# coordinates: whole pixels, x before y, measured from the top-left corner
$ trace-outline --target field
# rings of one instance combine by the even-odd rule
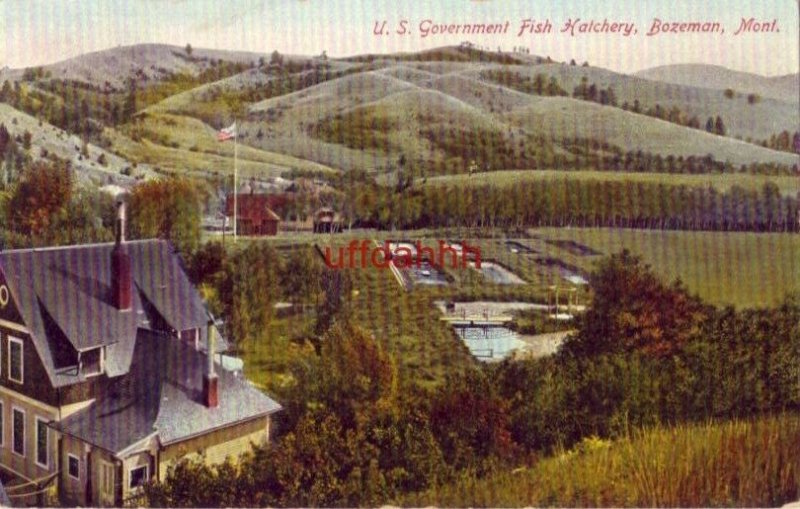
[[[626,249],[638,255],[667,281],[679,278],[694,292],[707,301],[719,305],[730,304],[738,306],[763,307],[779,303],[787,293],[800,291],[800,236],[794,234],[654,231],[611,229],[536,229],[531,233],[559,239],[573,240],[608,255]],[[576,259],[576,263],[587,266],[587,261]]]
[[[580,507],[584,506],[683,507],[747,506],[760,507],[778,506],[796,499],[800,490],[800,418],[796,414],[754,420],[692,426],[682,425],[672,428],[632,432],[630,437],[614,442],[588,438],[572,450],[544,460],[530,468],[507,471],[479,480],[472,478],[419,495],[407,497],[400,505],[421,507],[430,505],[492,507],[547,506]]]
[[[750,189],[761,190],[766,183],[770,182],[776,184],[783,195],[794,196],[800,191],[800,182],[795,176],[769,176],[737,173],[733,174],[704,174],[698,175],[658,173],[641,173],[598,171],[522,170],[505,170],[501,171],[433,177],[427,179],[427,185],[434,186],[439,185],[480,186],[489,184],[501,187],[511,187],[521,182],[541,180],[568,180],[621,182],[692,186],[697,187],[712,187],[724,193],[734,186]]]
[[[445,268],[453,284],[443,288],[416,288],[413,293],[432,299],[452,298],[458,300],[492,299],[505,301],[514,300],[545,302],[547,298],[547,287],[553,285],[570,286],[559,274],[559,270],[573,268],[583,275],[588,275],[601,255],[609,255],[626,249],[640,256],[668,283],[679,277],[690,290],[712,304],[745,307],[765,307],[780,303],[788,293],[800,291],[800,235],[775,233],[659,231],[603,228],[543,228],[530,230],[523,239],[492,232],[491,238],[481,238],[481,232],[476,230],[383,232],[363,230],[346,235],[329,236],[285,233],[270,242],[277,243],[318,243],[322,246],[344,244],[353,238],[422,240],[426,245],[435,246],[439,240],[461,240],[480,248],[483,260],[496,260],[529,283],[525,285],[492,285],[484,281],[472,270]],[[400,288],[394,278],[387,278],[377,287],[373,269],[350,271],[378,292],[386,283],[393,293]],[[576,252],[553,243],[560,240],[570,241],[589,248],[599,254]],[[513,253],[506,243],[510,238],[532,249],[534,253]],[[556,260],[562,267],[542,265],[537,259]]]

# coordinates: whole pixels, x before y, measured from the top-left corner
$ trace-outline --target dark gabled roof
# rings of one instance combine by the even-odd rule
[[[147,240],[124,243],[130,257],[134,291],[132,310],[120,312],[111,302],[111,253],[114,243],[92,245],[7,251],[0,253],[0,268],[4,274],[10,291],[51,381],[55,387],[77,383],[85,379],[73,370],[60,370],[57,355],[66,342],[77,351],[106,346],[106,372],[111,378],[128,372],[138,328],[152,329],[155,322],[164,323],[176,331],[206,327],[209,316],[202,301],[185,274],[178,256],[166,240]]]
[[[217,363],[219,399],[219,407],[209,408],[202,403],[202,381],[207,361],[206,355],[184,342],[172,337],[142,330],[137,338],[130,373],[113,381],[107,393],[87,408],[52,425],[56,429],[116,454],[154,434],[162,445],[176,442],[219,428],[242,422],[280,410],[281,406],[251,385],[244,378],[223,370]]]

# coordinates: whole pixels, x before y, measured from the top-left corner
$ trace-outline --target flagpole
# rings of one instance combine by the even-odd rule
[[[233,134],[234,140],[234,233],[234,242],[236,242],[238,234],[238,175],[237,162],[238,150],[237,145],[238,131],[235,119],[234,124],[234,130]]]

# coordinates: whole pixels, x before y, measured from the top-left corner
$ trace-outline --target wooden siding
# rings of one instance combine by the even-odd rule
[[[36,418],[41,418],[49,422],[57,417],[57,409],[38,403],[27,398],[17,396],[7,390],[1,390],[0,395],[0,402],[2,402],[2,423],[3,444],[0,448],[0,464],[10,471],[30,480],[42,478],[55,471],[54,464],[57,460],[57,440],[56,433],[48,427],[48,467],[44,468],[36,464]],[[24,457],[13,452],[13,413],[13,408],[21,409],[24,413],[25,425],[24,450]]]
[[[159,479],[164,481],[170,467],[174,465],[184,458],[194,458],[201,457],[207,464],[223,463],[228,456],[235,461],[244,453],[250,451],[252,442],[258,444],[268,442],[270,417],[262,417],[218,430],[187,440],[166,446],[159,456]]]

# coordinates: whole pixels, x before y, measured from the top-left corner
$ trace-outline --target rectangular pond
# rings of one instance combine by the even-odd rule
[[[479,269],[476,265],[476,262],[469,262],[469,266],[481,273],[486,281],[494,284],[511,285],[517,285],[526,284],[526,281],[521,278],[511,271],[498,263],[489,261],[482,261]]]
[[[577,286],[583,286],[588,285],[589,282],[580,269],[559,259],[549,258],[537,258],[535,261],[538,265],[549,268],[555,268],[560,276],[564,279]]]
[[[476,358],[485,362],[500,361],[511,355],[515,351],[527,348],[529,344],[519,339],[517,333],[505,327],[491,326],[459,326],[454,326],[457,334]]]

